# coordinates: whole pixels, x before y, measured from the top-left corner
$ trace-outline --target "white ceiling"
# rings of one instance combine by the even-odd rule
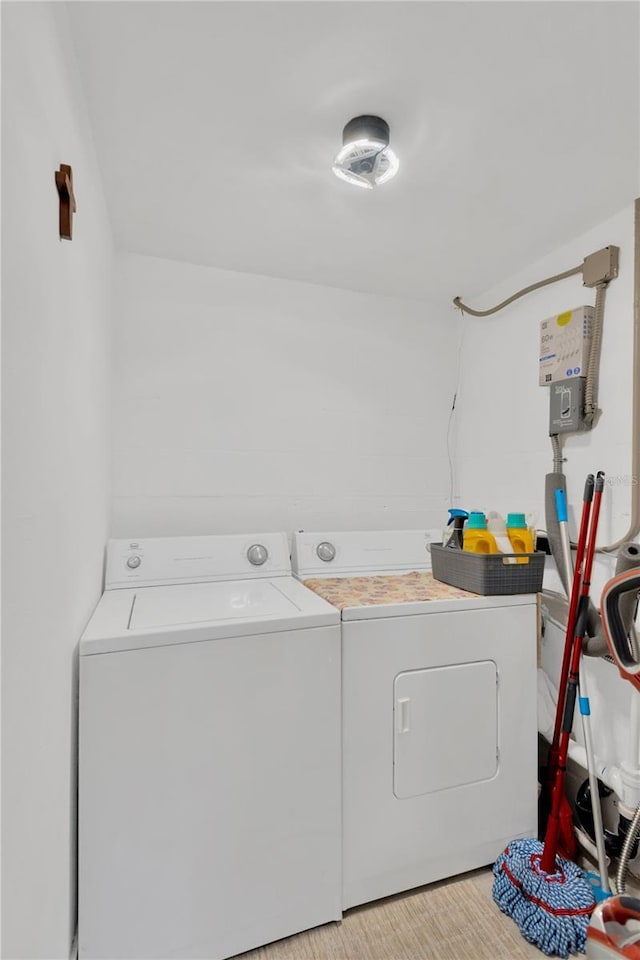
[[[118,247],[139,253],[370,292],[438,300],[480,292],[629,204],[639,191],[639,5],[632,2],[318,2],[72,2],[68,9]],[[371,192],[339,182],[329,169],[346,121],[363,112],[385,117],[401,164],[397,179]]]

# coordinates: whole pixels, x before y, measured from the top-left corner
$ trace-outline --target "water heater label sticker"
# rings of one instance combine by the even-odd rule
[[[592,306],[585,305],[544,320],[540,322],[539,361],[539,384],[544,386],[552,382],[558,382],[580,376],[588,361],[590,350],[594,310]]]

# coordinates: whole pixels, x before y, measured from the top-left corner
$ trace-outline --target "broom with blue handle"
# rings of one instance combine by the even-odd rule
[[[562,547],[562,559],[565,571],[565,576],[567,584],[572,584],[574,572],[571,557],[571,545],[568,527],[568,515],[566,498],[566,494],[564,488],[558,488],[555,492],[556,511]]]
[[[579,552],[574,573],[567,637],[569,656],[567,687],[562,720],[551,809],[543,845],[536,839],[514,840],[494,863],[493,897],[498,906],[517,923],[523,936],[546,954],[566,958],[571,953],[584,952],[588,924],[595,905],[593,890],[583,871],[575,864],[558,855],[561,801],[564,796],[564,777],[577,694],[579,665],[588,612],[590,582],[601,499],[604,486],[604,475],[601,471],[595,480],[592,511],[590,497],[583,500],[583,519],[586,512],[589,526],[584,564]]]
[[[592,885],[597,902],[603,900],[612,895],[608,875],[608,863],[605,846],[604,832],[598,782],[595,770],[595,758],[591,730],[591,709],[587,686],[586,671],[581,668],[579,682],[579,695],[578,702],[582,720],[588,769],[588,778],[590,791],[594,836],[595,840],[599,875],[591,873],[587,875]]]

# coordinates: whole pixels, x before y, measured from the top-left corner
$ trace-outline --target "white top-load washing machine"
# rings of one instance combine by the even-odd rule
[[[305,584],[341,609],[343,674],[343,908],[350,907],[491,863],[512,838],[537,834],[536,595],[476,596],[435,581],[430,573],[429,541],[441,539],[437,530],[436,531],[300,532],[293,536],[293,570]]]
[[[292,577],[286,534],[267,534],[111,541],[108,546],[106,590],[80,642],[79,774],[79,957],[84,958],[224,958],[341,916],[340,623],[336,610]]]

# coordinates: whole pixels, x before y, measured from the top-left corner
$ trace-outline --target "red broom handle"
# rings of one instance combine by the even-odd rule
[[[596,477],[595,487],[584,569],[580,591],[580,597],[571,654],[563,719],[552,802],[552,810],[548,821],[540,867],[543,872],[550,874],[556,872],[556,858],[558,843],[560,806],[562,801],[569,740],[572,731],[579,676],[579,667],[589,608],[589,593],[602,495],[604,487],[604,474],[601,470]]]
[[[554,732],[547,765],[547,782],[553,784],[557,767],[558,753],[564,710],[565,695],[570,666],[572,644],[577,616],[580,595],[581,575],[593,496],[594,480],[593,474],[589,474],[585,483],[582,514],[576,556],[576,560],[569,607],[563,658],[558,689],[558,700],[556,712]]]

